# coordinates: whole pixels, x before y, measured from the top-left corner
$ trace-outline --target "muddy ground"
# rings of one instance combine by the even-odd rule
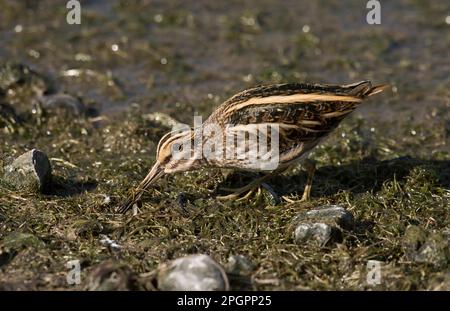
[[[124,277],[134,281],[121,283],[119,289],[156,289],[152,271],[160,264],[188,254],[208,254],[224,266],[230,255],[240,254],[252,261],[256,268],[243,278],[230,275],[232,289],[285,290],[385,289],[390,290],[450,290],[449,260],[450,222],[450,156],[448,143],[450,130],[450,3],[446,1],[383,1],[381,25],[367,25],[365,1],[144,1],[82,1],[82,25],[67,25],[65,1],[24,1],[0,0],[0,108],[0,170],[23,152],[37,148],[48,154],[53,168],[53,184],[41,195],[20,190],[0,181],[0,289],[63,290],[92,288],[93,271],[107,263],[127,266]],[[220,202],[214,198],[220,185],[236,186],[253,175],[206,169],[165,178],[145,195],[139,215],[115,215],[114,210],[152,165],[157,141],[171,126],[148,117],[150,113],[161,112],[190,125],[196,113],[206,118],[221,102],[240,90],[260,84],[296,82],[350,83],[366,79],[392,85],[391,91],[373,97],[342,123],[338,130],[310,156],[318,163],[311,201],[275,204],[265,190],[241,202]],[[296,214],[327,204],[339,204],[355,215],[355,228],[342,230],[342,239],[322,246],[294,243],[291,221]],[[296,202],[301,196],[306,175],[299,167],[269,182],[276,192]],[[40,108],[38,97],[67,93],[84,105],[82,111]],[[66,263],[71,260],[81,260],[81,285],[68,285]],[[367,284],[367,261],[381,261],[382,278],[379,285]],[[11,73],[7,64],[21,63],[32,71]],[[118,251],[100,241],[106,236],[123,246]],[[185,208],[180,208],[180,192],[188,199]]]

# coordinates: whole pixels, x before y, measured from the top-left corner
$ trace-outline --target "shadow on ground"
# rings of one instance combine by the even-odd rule
[[[442,188],[450,188],[450,161],[426,160],[415,158],[407,156],[381,161],[374,158],[366,158],[360,161],[356,161],[346,164],[338,166],[322,166],[317,169],[314,178],[312,190],[312,197],[316,197],[331,196],[342,191],[348,191],[353,194],[357,194],[367,192],[378,192],[384,183],[388,181],[395,180],[399,182],[406,178],[415,167],[423,167],[431,170],[435,173],[437,181]],[[289,175],[280,175],[273,178],[269,183],[279,195],[297,194],[301,196],[306,179],[306,174],[302,171],[297,174],[287,173]],[[229,175],[218,188],[233,185],[233,187],[239,187],[251,181],[261,175],[250,173],[235,172]]]
[[[81,181],[63,177],[59,176],[53,176],[52,184],[49,188],[45,193],[46,195],[50,195],[62,197],[68,197],[78,195],[87,192],[93,191],[97,186],[97,182],[93,180]]]

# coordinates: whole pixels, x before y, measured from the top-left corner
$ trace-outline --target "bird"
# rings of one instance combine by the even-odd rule
[[[366,98],[384,91],[389,85],[383,84],[373,86],[370,81],[364,80],[356,83],[341,85],[310,83],[287,83],[257,86],[238,93],[219,105],[201,125],[191,128],[169,132],[160,139],[156,151],[156,161],[144,179],[130,194],[124,203],[116,208],[117,212],[124,213],[140,200],[144,192],[161,177],[170,174],[206,168],[226,168],[264,172],[263,176],[238,189],[222,189],[233,193],[217,198],[222,200],[237,199],[245,193],[249,193],[261,186],[269,179],[300,163],[308,174],[301,201],[309,201],[315,167],[314,161],[308,159],[309,153],[332,132],[336,129],[343,119],[353,112]],[[272,147],[264,154],[271,159],[275,157],[276,161],[262,161],[258,158],[255,162],[255,152],[259,150],[262,142]],[[205,146],[209,146],[209,152],[216,156],[203,156]],[[247,139],[258,135],[259,139]],[[225,138],[229,138],[232,143],[225,142]],[[239,152],[243,152],[246,156],[239,156]],[[277,135],[268,135],[273,132]]]

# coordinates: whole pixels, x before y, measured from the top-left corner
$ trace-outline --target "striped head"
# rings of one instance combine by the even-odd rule
[[[198,160],[194,153],[194,136],[195,130],[190,129],[179,132],[170,132],[162,137],[157,146],[156,159],[158,164],[163,168],[165,173],[171,173],[191,170],[197,168]]]
[[[191,129],[180,132],[170,132],[163,136],[157,145],[156,158],[156,162],[150,171],[138,187],[139,190],[144,190],[165,174],[169,174],[177,172],[189,171],[197,168],[201,165],[201,161],[200,157],[195,157],[194,150],[194,135],[195,131]]]

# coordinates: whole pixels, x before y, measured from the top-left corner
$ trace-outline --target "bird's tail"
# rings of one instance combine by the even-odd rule
[[[369,81],[363,81],[356,83],[344,86],[350,89],[350,95],[362,98],[368,97],[384,91],[385,90],[390,87],[388,84],[383,84],[375,86],[372,86],[372,83]]]
[[[379,85],[372,87],[364,93],[364,96],[367,97],[374,95],[378,93],[382,92],[387,89],[390,88],[390,85],[386,84],[382,84],[380,85]]]

